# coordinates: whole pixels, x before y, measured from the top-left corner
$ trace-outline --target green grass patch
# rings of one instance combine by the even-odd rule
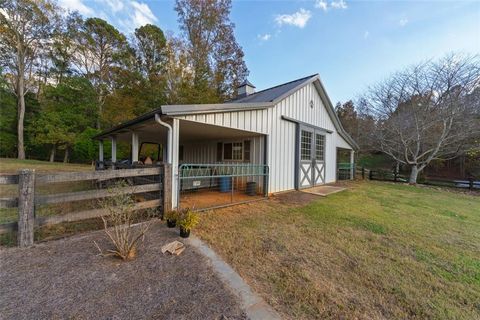
[[[16,172],[21,169],[34,169],[38,172],[66,171],[90,171],[95,169],[92,165],[80,164],[76,164],[57,162],[53,162],[34,160],[21,160],[9,158],[0,158],[0,173],[7,173],[11,174]]]
[[[288,201],[257,203],[242,209],[217,210],[205,216],[197,233],[210,244],[250,282],[258,292],[286,318],[367,319],[480,319],[480,196],[430,188],[380,182],[357,182],[349,184],[347,191],[308,201],[302,206],[288,205]]]

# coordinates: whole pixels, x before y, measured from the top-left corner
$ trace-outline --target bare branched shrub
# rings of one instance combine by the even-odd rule
[[[138,225],[134,225],[136,216],[134,208],[135,206],[135,201],[131,192],[127,193],[125,191],[129,186],[125,181],[121,181],[114,184],[108,188],[109,196],[99,201],[101,207],[107,211],[108,213],[102,217],[106,234],[112,243],[115,249],[110,249],[105,252],[95,243],[101,254],[105,256],[117,256],[124,260],[130,260],[136,257],[137,250],[137,246],[140,241],[143,241],[144,237],[150,226],[150,222],[143,223]],[[151,215],[151,211],[147,211],[148,219]]]

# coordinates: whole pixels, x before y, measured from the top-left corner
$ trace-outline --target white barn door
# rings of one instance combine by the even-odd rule
[[[313,171],[314,171],[312,159],[313,159],[313,142],[314,130],[307,128],[301,128],[300,132],[299,151],[299,158],[300,156],[299,165],[299,182],[298,184],[299,188],[305,188],[313,186]]]
[[[300,131],[298,145],[299,143],[298,153],[299,151],[298,185],[299,189],[311,187],[325,183],[325,136],[322,132],[309,127],[301,126]]]
[[[318,185],[326,183],[325,182],[325,143],[326,139],[324,134],[320,133],[319,131],[315,131],[315,155],[313,160],[314,174],[314,185]]]

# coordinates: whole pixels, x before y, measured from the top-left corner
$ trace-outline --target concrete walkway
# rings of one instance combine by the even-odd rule
[[[323,186],[318,186],[310,188],[299,190],[302,192],[316,195],[325,196],[346,190],[346,188],[342,187],[331,186],[325,185],[321,185]]]
[[[224,261],[205,243],[195,236],[191,235],[190,238],[186,239],[186,242],[197,249],[199,253],[206,257],[209,262],[212,266],[214,270],[218,274],[220,279],[224,282],[241,301],[241,305],[250,319],[257,320],[282,319],[262,298],[255,294],[248,284],[242,279],[238,273]]]

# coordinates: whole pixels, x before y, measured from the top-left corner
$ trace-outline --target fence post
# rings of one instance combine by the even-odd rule
[[[394,170],[394,182],[397,182],[397,173],[398,175],[396,168]]]
[[[473,177],[469,177],[469,190],[473,190],[473,187],[474,181]]]
[[[365,169],[363,165],[361,170],[362,178],[364,181],[365,177]]]
[[[163,190],[161,195],[163,195],[162,200],[163,201],[162,205],[163,209],[162,216],[162,219],[165,212],[168,212],[172,210],[172,168],[171,164],[164,163],[163,168],[163,181],[162,188]]]
[[[18,186],[19,190],[18,207],[18,226],[17,243],[19,247],[27,247],[33,245],[34,241],[34,232],[35,214],[34,210],[35,176],[35,170],[25,169],[19,170],[19,179]]]
[[[369,170],[369,180],[373,180],[373,171],[371,170]]]

